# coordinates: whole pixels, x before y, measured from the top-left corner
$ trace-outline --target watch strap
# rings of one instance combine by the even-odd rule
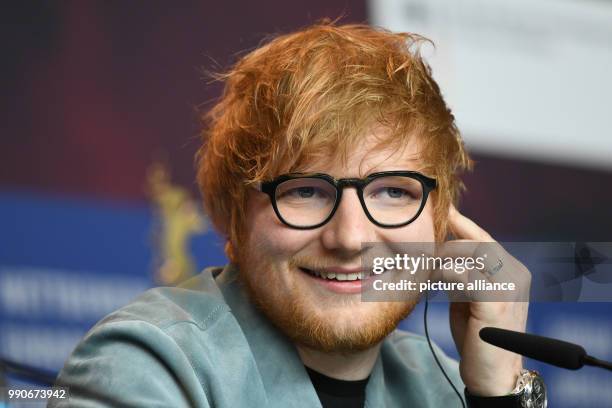
[[[486,397],[477,396],[470,394],[466,387],[464,391],[467,407],[472,408],[522,408],[521,397],[524,391],[517,394],[512,394],[504,396]]]

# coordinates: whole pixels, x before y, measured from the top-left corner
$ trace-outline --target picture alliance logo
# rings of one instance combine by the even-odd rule
[[[406,271],[413,275],[418,271],[440,270],[445,271],[453,271],[459,275],[469,270],[483,271],[485,268],[485,261],[486,255],[475,257],[450,257],[430,256],[423,254],[419,256],[413,256],[406,254],[397,254],[393,257],[374,257],[372,270],[374,274],[380,275],[388,270],[397,270]]]

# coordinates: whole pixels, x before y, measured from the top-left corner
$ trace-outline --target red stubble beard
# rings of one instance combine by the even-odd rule
[[[396,328],[398,324],[412,312],[417,301],[362,302],[360,294],[349,295],[330,293],[319,287],[315,281],[294,265],[310,265],[322,263],[320,258],[293,258],[287,262],[281,262],[282,269],[275,268],[272,260],[247,249],[239,257],[238,266],[240,279],[251,301],[271,322],[295,344],[324,352],[348,353],[366,350],[378,344]],[[339,265],[343,262],[330,262],[326,265]]]

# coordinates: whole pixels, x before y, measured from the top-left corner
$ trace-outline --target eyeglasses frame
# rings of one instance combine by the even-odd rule
[[[429,195],[437,186],[436,180],[416,171],[409,171],[398,170],[392,171],[375,172],[362,179],[358,178],[345,178],[337,179],[325,173],[291,173],[281,175],[270,181],[257,183],[256,189],[268,195],[274,210],[277,216],[282,223],[292,228],[302,230],[316,229],[326,224],[334,215],[340,203],[342,197],[342,193],[345,187],[356,187],[357,193],[362,207],[368,219],[374,224],[382,228],[399,228],[408,225],[418,218],[425,206]],[[278,208],[275,195],[277,187],[282,183],[289,180],[301,178],[311,178],[322,179],[330,183],[336,189],[336,198],[334,206],[326,219],[319,223],[313,226],[296,226],[286,221],[282,216]],[[400,176],[412,178],[420,182],[423,190],[423,195],[419,209],[415,215],[409,221],[401,223],[389,225],[380,223],[374,219],[368,210],[363,195],[363,191],[366,186],[373,181],[379,178],[389,176]]]

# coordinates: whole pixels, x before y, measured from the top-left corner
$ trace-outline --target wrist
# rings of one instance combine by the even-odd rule
[[[464,381],[466,388],[471,395],[482,397],[493,397],[504,396],[512,394],[516,387],[523,368],[522,365],[511,370],[503,370],[488,374],[470,375],[468,381]]]
[[[466,389],[470,392],[471,395],[482,397],[493,397],[510,395],[515,388],[517,377],[518,379],[518,374],[516,374],[511,377],[508,377],[503,380],[489,378],[486,384],[466,385]]]
[[[504,396],[479,396],[471,394],[466,386],[464,392],[468,408],[489,408],[493,407],[498,408],[547,408],[547,402],[546,387],[542,379],[536,371],[522,370],[511,393]]]

